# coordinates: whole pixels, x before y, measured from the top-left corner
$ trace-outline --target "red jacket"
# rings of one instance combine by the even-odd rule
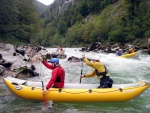
[[[64,69],[60,66],[59,66],[55,68],[50,64],[49,64],[45,61],[43,61],[43,64],[48,68],[54,70],[52,72],[52,76],[48,83],[46,87],[46,89],[48,89],[53,85],[59,88],[63,88],[64,86],[65,73]]]

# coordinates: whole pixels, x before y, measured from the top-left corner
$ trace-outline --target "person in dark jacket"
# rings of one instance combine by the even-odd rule
[[[123,52],[122,53],[122,49],[117,49],[116,54],[117,56],[121,56]]]
[[[46,88],[47,90],[52,87],[55,88],[63,88],[64,86],[65,75],[65,71],[63,67],[61,67],[61,65],[59,63],[59,59],[57,58],[53,58],[49,61],[51,62],[49,63],[46,61],[42,61],[43,64],[48,68],[54,71],[52,71],[52,76],[49,81],[47,85],[46,84]]]
[[[84,56],[86,55],[82,55],[83,59],[84,62],[89,66],[94,69],[94,71],[90,73],[83,75],[79,76],[82,78],[87,77],[92,77],[97,76],[100,80],[100,86],[97,88],[111,88],[113,83],[113,80],[108,76],[110,75],[107,70],[105,66],[99,61],[96,60],[90,61]]]

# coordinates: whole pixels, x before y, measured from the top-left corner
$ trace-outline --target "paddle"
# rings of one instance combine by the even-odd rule
[[[82,61],[81,71],[81,75],[82,75],[83,65],[83,59]],[[80,83],[81,85],[81,80],[82,78],[80,76]]]
[[[46,110],[46,98],[44,93],[43,95],[44,107]],[[44,92],[44,84],[42,80],[42,88]]]

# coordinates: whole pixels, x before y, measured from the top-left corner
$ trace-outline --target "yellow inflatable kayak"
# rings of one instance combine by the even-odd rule
[[[65,87],[61,89],[57,88],[51,88],[46,92],[45,97],[46,95],[46,100],[57,102],[119,102],[128,101],[137,97],[138,96],[147,89],[150,85],[150,83],[149,83],[145,81],[140,81],[140,82],[128,84],[114,84],[112,88],[96,88],[100,85],[98,84],[77,84],[65,83]],[[43,100],[42,87],[42,82],[35,82],[18,79],[11,77],[5,77],[3,79],[5,83],[12,92],[19,97],[24,99],[33,100],[37,100],[41,101]]]
[[[121,58],[131,58],[140,56],[142,51],[140,50],[138,51],[137,51],[133,53],[128,54],[124,54],[118,57]]]

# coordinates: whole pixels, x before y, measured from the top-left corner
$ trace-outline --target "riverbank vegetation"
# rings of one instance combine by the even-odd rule
[[[0,28],[2,32],[0,38],[0,40],[6,40],[13,43],[23,42],[24,43],[31,43],[38,44],[44,46],[55,46],[59,45],[72,47],[73,46],[84,46],[89,45],[97,41],[101,42],[103,44],[110,43],[119,43],[123,45],[128,43],[137,45],[143,47],[147,47],[147,41],[150,36],[150,4],[149,0],[89,0],[76,0],[67,2],[62,0],[55,0],[53,4],[49,6],[47,10],[39,15],[32,0],[21,1],[17,0],[11,0],[11,6],[9,0],[4,0],[0,1],[7,4],[1,6],[2,13],[6,15],[1,19]],[[6,10],[2,10],[3,7]]]
[[[0,30],[1,32],[0,37],[0,41],[9,42],[9,43],[18,44],[29,43],[33,43],[38,37],[38,33],[40,30],[40,20],[39,18],[38,13],[34,4],[33,0],[1,0],[0,3],[1,4],[0,11],[1,18],[0,19]]]

